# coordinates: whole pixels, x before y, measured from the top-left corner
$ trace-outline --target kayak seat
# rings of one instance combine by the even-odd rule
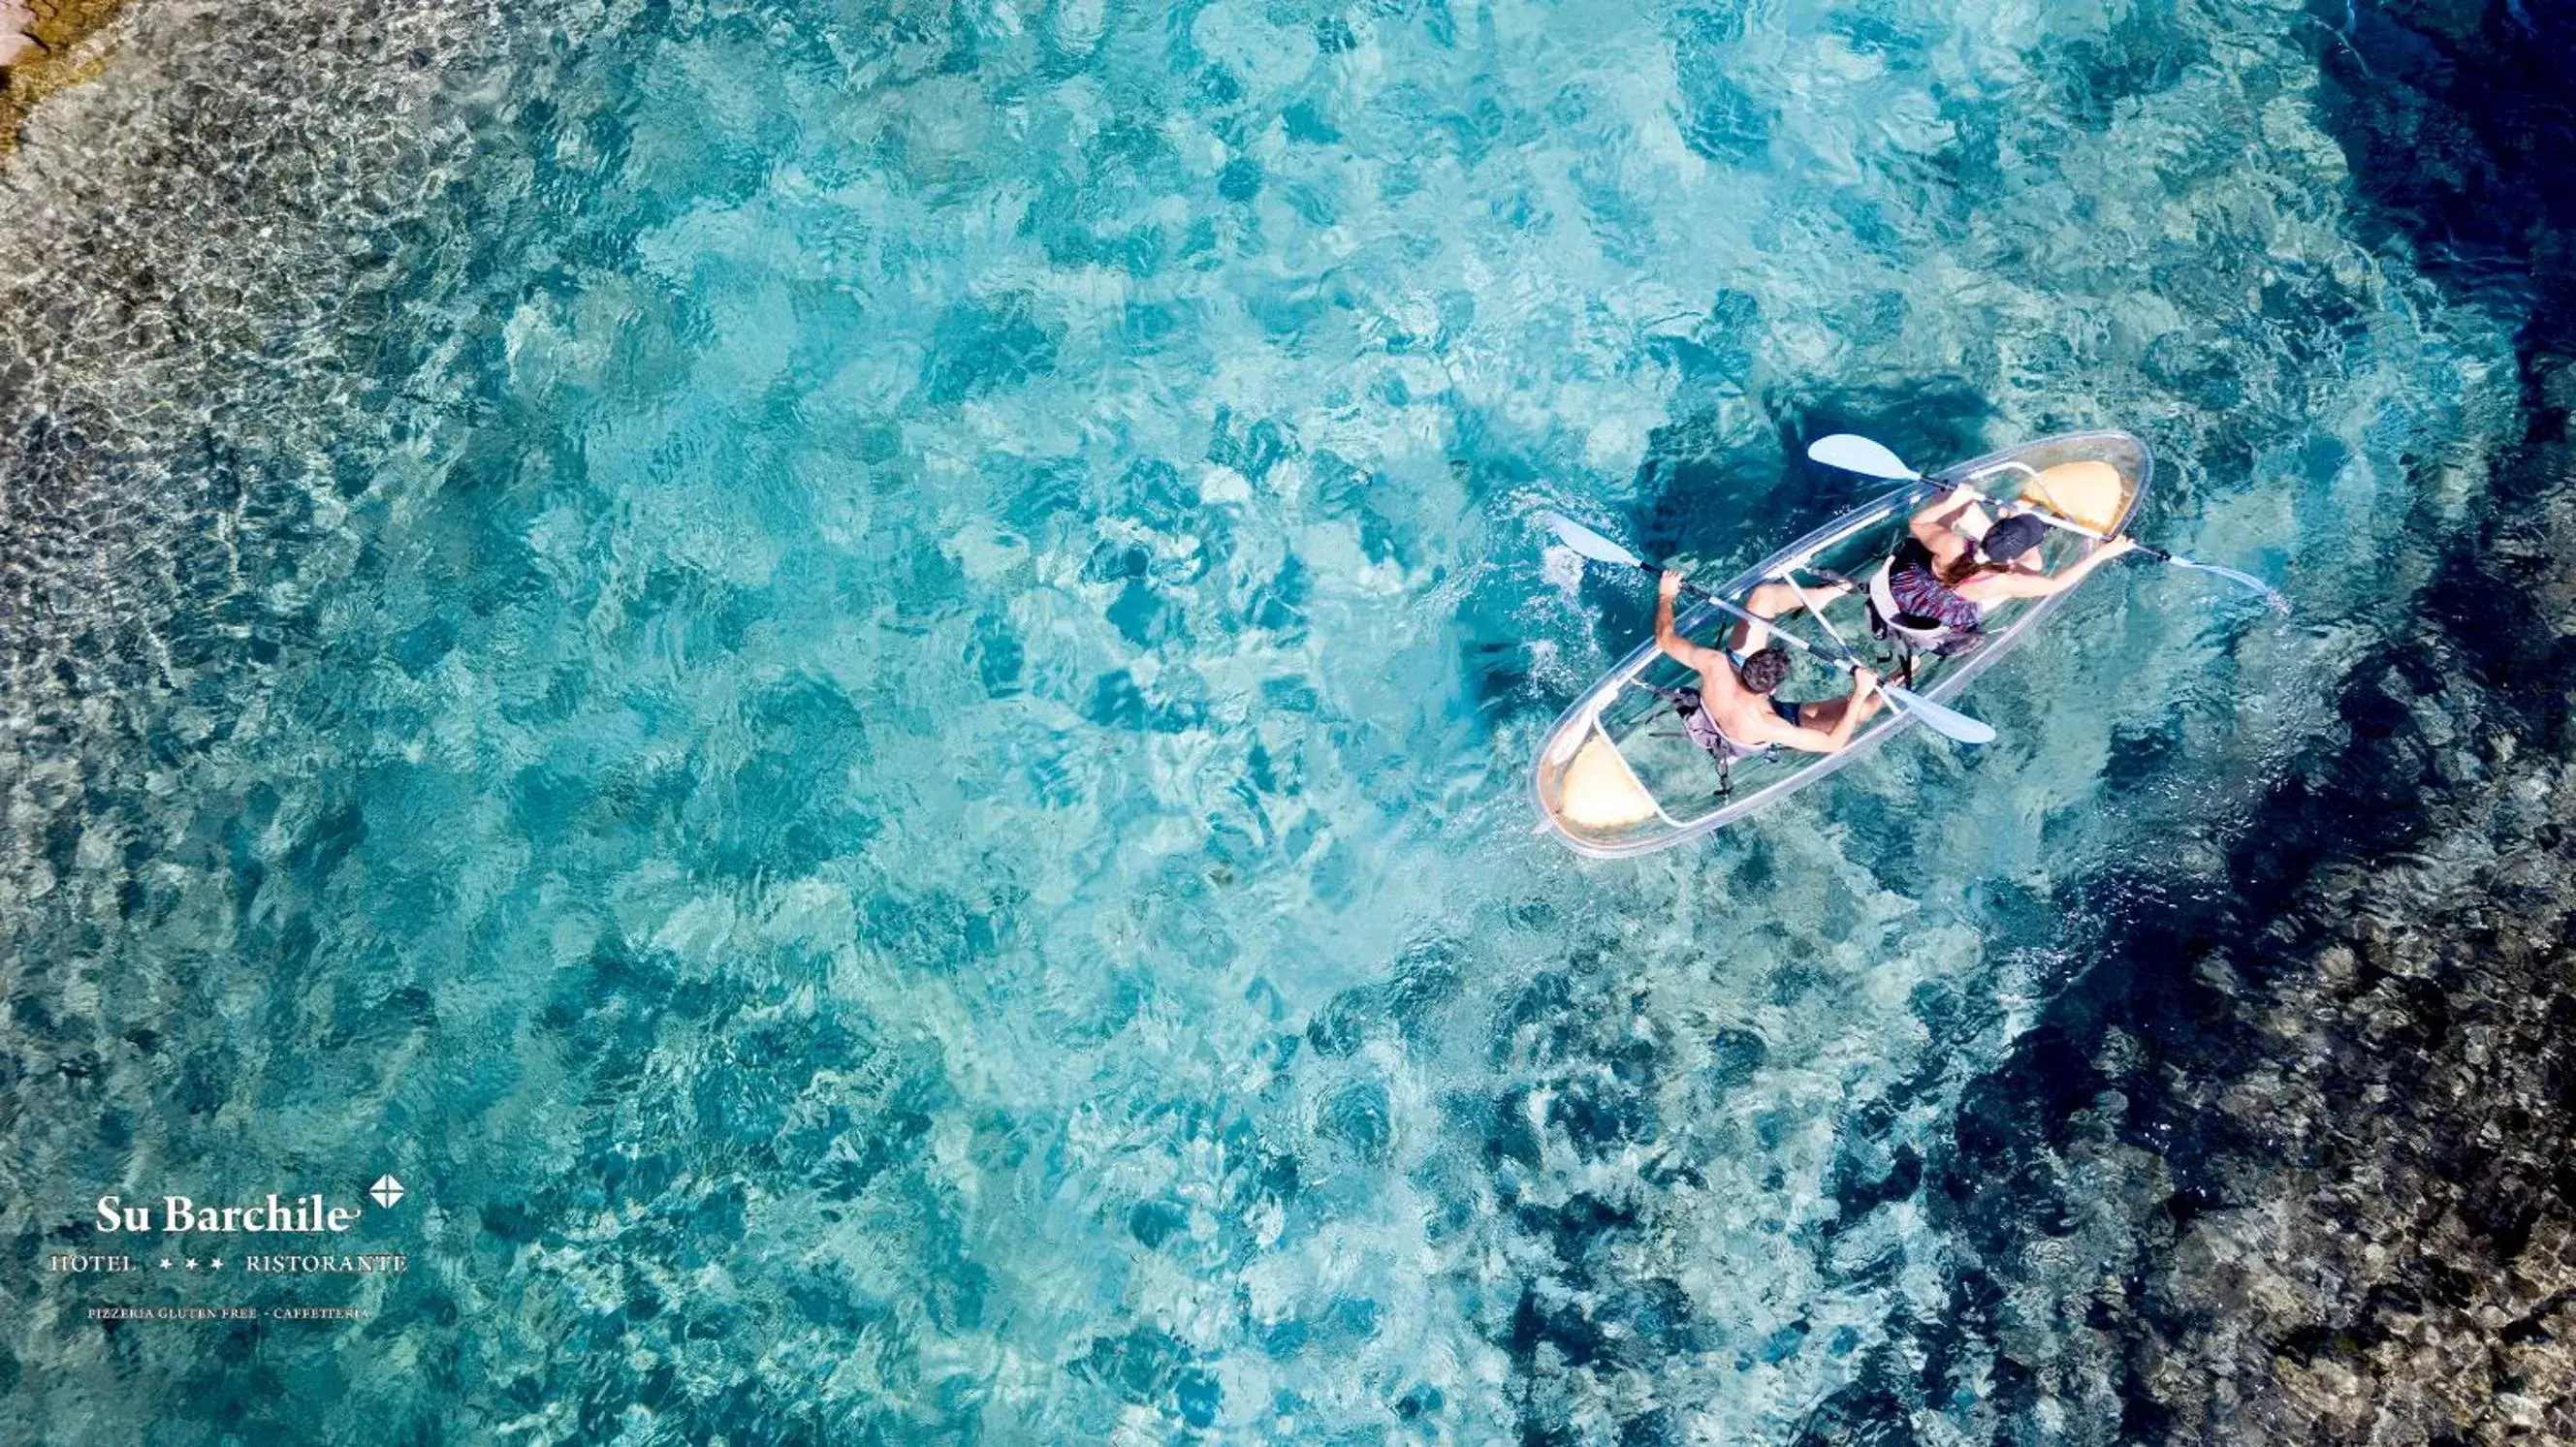
[[[1893,562],[1891,557],[1872,574],[1868,592],[1869,605],[1868,618],[1873,636],[1894,641],[1912,649],[1937,651],[1952,639],[1952,630],[1938,621],[1907,612],[1900,607],[1893,596],[1890,580]]]

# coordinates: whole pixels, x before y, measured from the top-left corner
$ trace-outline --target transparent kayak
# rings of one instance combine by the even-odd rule
[[[1579,853],[1602,858],[1642,855],[1711,833],[1822,779],[1915,723],[1903,710],[1883,709],[1836,755],[1786,751],[1735,761],[1723,792],[1718,764],[1689,740],[1672,705],[1653,690],[1692,686],[1693,672],[1663,656],[1650,638],[1574,702],[1553,727],[1534,768],[1537,807],[1557,835]],[[1992,497],[2046,510],[2102,533],[2123,528],[2149,486],[2153,463],[2148,446],[2128,433],[2105,430],[2057,435],[1957,464],[1880,497],[1808,534],[1714,591],[1739,604],[1760,584],[1790,576],[1813,597],[1822,592],[1815,567],[1849,576],[1864,587],[1818,604],[1836,634],[1875,667],[1893,656],[1868,630],[1865,587],[1892,554],[1913,511],[1962,481]],[[1988,609],[1983,644],[1956,657],[1914,653],[1912,689],[1944,703],[2023,640],[2071,591]],[[1838,697],[1849,690],[1848,676],[1817,661],[1802,661],[1777,696],[1800,701]],[[1677,629],[1703,643],[1725,637],[1734,621],[1704,602],[1676,616]],[[2093,544],[2054,528],[2042,546],[2047,569],[2060,570]],[[1809,613],[1791,612],[1777,626],[1822,643],[1822,631]]]

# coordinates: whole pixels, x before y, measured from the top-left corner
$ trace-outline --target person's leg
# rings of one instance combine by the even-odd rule
[[[1757,618],[1771,619],[1801,606],[1797,590],[1782,581],[1758,585],[1745,599],[1743,607]],[[1748,651],[1752,624],[1738,620],[1729,636],[1728,648],[1737,652]]]
[[[1828,570],[1811,568],[1807,570],[1815,579],[1813,585],[1802,585],[1801,605],[1818,618],[1821,626],[1839,636],[1842,643],[1849,648],[1866,630],[1866,612],[1854,623],[1837,627],[1833,622],[1831,606],[1841,599],[1860,594],[1859,585],[1845,575]]]
[[[1786,721],[1808,727],[1829,731],[1838,726],[1852,703],[1848,695],[1842,698],[1787,705],[1774,699],[1774,707]],[[1876,711],[1883,694],[1873,692],[1863,720]]]

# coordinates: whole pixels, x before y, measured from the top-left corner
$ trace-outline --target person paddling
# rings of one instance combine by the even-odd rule
[[[1681,636],[1674,625],[1674,600],[1683,584],[1680,573],[1668,569],[1661,575],[1654,636],[1661,652],[1699,673],[1698,689],[1660,690],[1682,716],[1691,737],[1724,768],[1737,759],[1761,756],[1780,746],[1824,755],[1840,752],[1881,702],[1875,673],[1855,665],[1852,693],[1840,699],[1794,703],[1771,696],[1790,673],[1791,657],[1779,646],[1767,646],[1737,660],[1733,653],[1750,643],[1751,623],[1738,622],[1726,650],[1698,645]],[[1804,604],[1798,589],[1777,581],[1756,587],[1744,602],[1746,611],[1767,621]],[[1850,585],[1844,584],[1825,596],[1835,596]]]
[[[1872,587],[1873,612],[1914,646],[1945,654],[1963,651],[1981,637],[1987,610],[2008,600],[2046,597],[2072,587],[2096,568],[2136,547],[2126,536],[2096,543],[2085,555],[2057,574],[2048,573],[2030,558],[2050,529],[2039,517],[2018,513],[1990,523],[1975,495],[1962,487],[1945,494],[1909,518],[1908,533]]]

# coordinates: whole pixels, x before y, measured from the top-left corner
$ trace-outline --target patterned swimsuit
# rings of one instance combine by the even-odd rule
[[[1908,538],[1893,556],[1887,581],[1889,594],[1905,615],[1896,621],[1912,627],[1941,627],[1965,634],[1981,631],[1984,607],[1939,582],[1932,554],[1919,540]]]

